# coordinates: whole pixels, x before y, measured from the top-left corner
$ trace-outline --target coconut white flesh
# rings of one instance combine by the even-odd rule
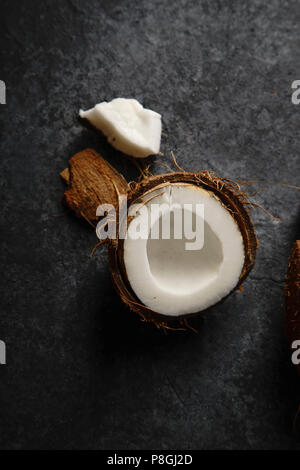
[[[102,131],[112,145],[117,149],[129,155],[139,158],[143,158],[153,154],[159,153],[161,136],[161,115],[149,109],[145,109],[138,101],[134,99],[117,98],[109,102],[103,102],[95,105],[95,107],[87,111],[79,110],[80,117],[88,119],[93,126]]]
[[[147,220],[148,216],[144,210],[133,211],[135,216],[128,226],[127,236],[124,242],[124,261],[128,280],[133,290],[141,302],[156,312],[166,315],[175,316],[198,312],[212,306],[232,291],[237,284],[244,264],[244,247],[242,235],[236,222],[230,213],[213,193],[189,184],[176,183],[157,189],[144,196],[144,201],[155,195],[145,206],[149,209],[152,204],[165,204],[165,209],[159,220],[151,220],[152,226],[160,222],[170,213],[171,227],[171,239],[163,239],[160,229],[158,239],[151,238],[150,222],[145,237],[136,239],[136,227],[147,227]],[[175,239],[174,234],[178,228],[174,211],[179,210],[183,211],[184,204],[192,204],[194,218],[198,217],[196,213],[196,204],[204,204],[204,243],[202,249],[192,250],[186,250],[186,243],[192,242],[189,238]]]

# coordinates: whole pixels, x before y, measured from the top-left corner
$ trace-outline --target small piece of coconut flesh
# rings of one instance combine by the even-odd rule
[[[127,228],[127,237],[124,241],[124,262],[128,280],[133,290],[141,302],[156,312],[166,315],[175,316],[198,312],[212,306],[232,291],[237,286],[244,262],[244,247],[242,235],[234,218],[213,193],[191,184],[174,183],[149,192],[143,196],[144,204],[149,211],[141,210],[141,204],[133,212],[134,216]],[[197,227],[197,218],[201,217],[196,209],[198,204],[203,205],[202,224],[204,237],[202,247],[191,249],[191,239],[185,237],[183,225],[185,211],[192,211],[193,225]],[[170,216],[170,239],[164,239],[162,231],[163,223]],[[163,204],[163,210],[149,220],[152,204]],[[146,233],[144,237],[137,238],[137,227],[141,230],[146,227]],[[152,235],[151,228],[156,227],[156,240]],[[182,218],[175,217],[176,211],[182,212]],[[181,239],[177,239],[180,230],[183,235]]]
[[[117,98],[109,102],[103,102],[95,105],[95,107],[87,111],[79,110],[80,117],[86,119],[96,128],[102,131],[112,146],[126,154],[138,158],[142,158],[159,153],[161,136],[161,115],[149,109],[145,109],[138,101],[134,99]]]

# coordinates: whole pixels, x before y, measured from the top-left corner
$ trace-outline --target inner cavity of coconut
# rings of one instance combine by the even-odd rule
[[[187,250],[186,245],[191,242],[184,234],[184,217],[181,217],[181,221],[183,238],[179,239],[174,238],[174,224],[176,221],[173,210],[170,214],[170,239],[163,239],[162,234],[162,230],[163,216],[156,222],[160,227],[159,239],[155,239],[149,238],[147,244],[147,257],[151,273],[156,282],[165,290],[172,294],[191,295],[197,292],[199,285],[208,286],[218,275],[223,259],[222,245],[217,235],[213,232],[208,223],[204,221],[204,239],[207,241],[201,250]],[[193,212],[193,222],[198,216]]]
[[[181,183],[174,183],[154,190],[144,196],[143,210],[137,206],[127,232],[127,237],[124,241],[124,263],[128,280],[138,299],[152,310],[165,315],[177,316],[201,311],[216,303],[231,292],[237,284],[244,264],[244,247],[242,235],[236,222],[230,213],[213,193],[191,184]],[[186,237],[183,225],[186,211],[190,212],[189,216],[192,221],[193,229],[202,227],[202,245],[195,244],[195,240]],[[162,205],[163,210],[149,220],[152,204]],[[162,231],[163,223],[169,221],[169,238],[164,240]],[[136,238],[136,227],[140,227],[143,236]],[[200,214],[196,209],[197,205],[203,206],[204,212]],[[177,238],[180,231],[183,235],[181,239]],[[178,217],[178,212],[182,212],[182,218]]]

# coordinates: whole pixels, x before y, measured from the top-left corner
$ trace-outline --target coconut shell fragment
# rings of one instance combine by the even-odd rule
[[[123,176],[96,152],[92,149],[86,149],[72,156],[69,161],[69,168],[67,168],[60,173],[62,178],[68,186],[64,194],[63,200],[67,207],[73,211],[77,216],[82,218],[93,224],[97,222],[99,218],[96,214],[97,207],[102,204],[111,204],[117,209],[119,201],[118,196],[127,193],[128,187],[127,183]]]
[[[286,277],[285,296],[286,327],[287,338],[289,346],[291,347],[293,342],[300,339],[300,240],[298,240],[294,243],[289,260],[289,263]],[[300,365],[298,365],[298,370],[300,374]]]

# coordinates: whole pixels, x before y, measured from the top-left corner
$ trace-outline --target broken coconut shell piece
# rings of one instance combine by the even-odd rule
[[[118,150],[130,156],[138,158],[142,158],[159,153],[161,136],[161,115],[149,109],[144,108],[138,101],[134,99],[117,98],[109,102],[98,103],[92,108],[86,111],[80,110],[79,115],[80,121],[87,127],[91,127],[102,132],[107,138],[109,143]]]
[[[161,239],[132,240],[130,236],[130,228],[133,223],[143,224],[143,217],[138,210],[128,218],[127,239],[119,239],[117,243],[108,243],[110,268],[113,283],[122,300],[145,321],[150,321],[163,328],[185,327],[188,318],[215,304],[240,287],[255,263],[257,245],[257,241],[253,225],[249,216],[247,199],[236,184],[214,176],[209,172],[190,173],[180,172],[149,177],[134,185],[128,194],[128,211],[135,204],[149,206],[155,203],[165,202],[167,206],[166,212],[171,213],[176,205],[183,206],[183,203],[204,203],[204,247],[198,251],[188,251],[183,248],[183,244],[187,240],[175,240],[174,236],[167,240]],[[170,228],[175,231],[175,226]]]
[[[290,255],[287,273],[286,277],[285,294],[286,329],[288,343],[291,348],[293,343],[300,340],[300,240],[297,240],[294,244]],[[298,370],[300,374],[300,365],[298,365]]]
[[[59,173],[68,186],[64,194],[64,202],[77,216],[83,218],[93,225],[100,219],[96,215],[97,207],[102,204],[111,204],[117,208],[119,201],[119,195],[123,195],[127,193],[127,183],[123,176],[96,152],[92,149],[86,149],[74,155],[69,161],[69,167]]]

